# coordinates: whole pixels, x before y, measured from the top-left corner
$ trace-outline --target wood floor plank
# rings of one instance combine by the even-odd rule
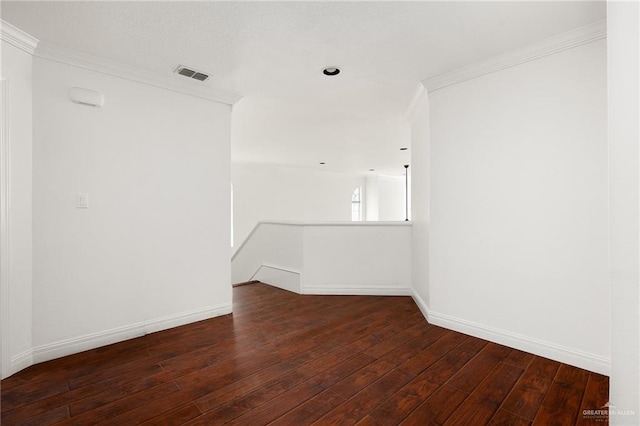
[[[138,380],[142,380],[147,377],[153,376],[162,372],[162,368],[158,365],[154,365],[146,369],[137,371],[135,376],[129,375],[128,374],[115,376],[103,381],[63,393],[59,393],[45,399],[39,400],[2,414],[2,420],[13,424],[18,423],[22,420],[32,416],[45,414],[48,411],[80,401],[106,391],[120,390],[129,383]]]
[[[378,360],[348,376],[335,385],[331,387],[331,390],[342,397],[346,399],[350,398],[361,390],[377,380],[382,376],[394,369],[395,365],[391,362],[383,360]]]
[[[263,356],[257,357],[245,354],[195,371],[179,378],[175,379],[175,381],[181,389],[189,389],[197,395],[203,395],[224,386],[228,385],[278,363],[280,361],[277,355],[267,353]]]
[[[545,397],[533,421],[533,425],[568,424],[575,424],[578,418],[578,412],[581,405],[589,374],[587,371],[575,367],[561,364],[552,384]]]
[[[257,418],[272,417],[276,411],[289,407],[283,414],[321,392],[337,382],[343,377],[366,366],[375,360],[373,357],[361,353],[328,368],[320,363],[311,368],[298,369],[269,383],[250,393],[237,398],[206,413],[200,421],[194,424],[217,424],[230,421],[239,418],[238,422],[247,421],[257,422]],[[298,400],[297,404],[289,405]],[[277,416],[270,420],[275,420]]]
[[[410,297],[330,296],[303,296],[258,283],[234,287],[234,313],[193,323],[35,365],[1,381],[1,425],[125,425],[134,424],[163,425],[261,425],[352,424],[375,426],[405,424],[521,425],[536,424],[594,424],[581,411],[602,407],[608,399],[608,378],[600,375],[429,324]]]
[[[150,389],[163,384],[171,383],[171,378],[165,371],[160,373],[137,380],[132,381],[125,384],[116,389],[105,389],[101,392],[78,400],[68,404],[70,416],[76,416],[82,413],[89,411],[118,400],[145,390]]]
[[[379,358],[400,346],[408,340],[420,336],[429,325],[421,322],[411,326],[394,336],[366,350],[366,353],[374,357]]]
[[[44,413],[36,414],[32,416],[27,416],[22,418],[18,421],[6,420],[3,415],[1,423],[4,426],[46,426],[56,424],[69,418],[68,411],[66,405],[61,407],[57,407]]]
[[[368,335],[362,329],[354,328],[346,332],[338,339],[333,338],[332,342],[338,344],[331,344],[324,346],[319,350],[312,353],[307,352],[294,359],[277,364],[244,379],[238,380],[227,388],[223,388],[209,393],[196,401],[199,407],[205,412],[234,398],[242,395],[262,385],[279,376],[301,367],[306,363],[304,369],[310,372],[319,368],[324,369],[350,357],[388,337],[393,335],[403,327],[401,322],[393,322],[383,317],[383,321],[377,325],[381,327],[384,323],[391,322],[389,326],[377,330],[373,327]],[[181,383],[182,389],[189,388],[189,383]],[[372,320],[369,325],[376,326],[377,320]],[[309,357],[315,358],[310,362]]]
[[[590,373],[582,403],[579,412],[576,425],[600,425],[608,420],[609,384],[609,377],[594,373]],[[607,414],[603,414],[606,410]],[[586,412],[589,414],[582,414]]]
[[[412,338],[380,357],[381,360],[386,360],[394,363],[395,366],[399,365],[403,363],[414,356],[425,348],[430,346],[448,333],[447,331],[439,327],[428,326],[424,328],[420,334],[416,337]]]
[[[179,388],[173,383],[166,383],[141,392],[136,393],[116,400],[110,403],[98,407],[92,410],[84,412],[65,421],[60,423],[60,425],[69,426],[83,424],[96,424],[116,417],[126,412],[147,404],[161,397],[179,392]]]
[[[512,365],[500,363],[490,374],[471,394],[456,410],[444,424],[447,425],[478,425],[487,424],[497,411],[505,397],[506,397],[522,374],[523,370]]]
[[[367,316],[379,313],[379,306],[373,305],[365,310],[353,310],[338,320],[325,323],[310,329],[303,329],[291,334],[280,336],[276,339],[271,339],[271,342],[260,347],[243,353],[243,356],[251,356],[256,353],[271,352],[278,355],[278,359],[282,360],[310,350],[315,345],[326,344],[324,333],[333,333],[337,336],[343,336],[343,333],[348,333],[361,328],[363,332],[372,325],[366,323],[367,318],[374,324],[383,324]],[[176,377],[182,376],[193,372],[197,373],[203,369],[230,358],[237,351],[221,350],[217,348],[209,352],[198,350],[197,354],[193,353],[178,357],[162,363],[162,366]],[[351,329],[347,329],[343,323],[351,324]],[[342,333],[334,333],[338,331]]]
[[[567,384],[554,382],[549,390],[534,419],[533,425],[570,424],[575,424],[577,420],[579,403],[583,394],[583,390]]]
[[[491,426],[527,426],[531,425],[531,422],[518,416],[503,409],[499,409],[495,416],[491,420],[489,424]]]
[[[67,381],[93,372],[99,367],[103,369],[120,365],[131,360],[139,359],[148,355],[147,348],[161,340],[159,336],[148,335],[122,342],[60,358],[34,365],[2,381],[1,394],[23,387],[32,387],[45,388],[53,386],[63,381]]]
[[[63,382],[45,388],[33,387],[23,387],[12,389],[2,394],[2,412],[10,411],[25,405],[29,402],[35,402],[46,399],[52,396],[63,394],[69,390],[67,383]]]
[[[310,399],[269,424],[271,426],[286,426],[306,424],[310,424],[323,416],[327,413],[345,402],[345,399],[328,389],[320,393]]]
[[[462,333],[447,332],[445,336],[419,352],[419,353],[403,362],[400,368],[414,375],[417,375],[426,369],[467,338]]]
[[[448,382],[449,385],[457,388],[467,393],[471,393],[500,362],[509,354],[510,350],[503,346],[492,343],[490,343],[485,347],[471,360],[452,377]]]
[[[504,358],[503,362],[513,365],[522,369],[526,369],[535,357],[533,354],[527,353],[516,349],[512,349],[508,355]]]
[[[429,368],[420,374],[412,383],[420,383],[425,381],[442,384],[451,378],[455,374],[489,343],[472,337],[467,337],[464,341],[454,348]]]
[[[221,388],[198,399],[196,402],[201,409],[206,412],[219,405],[232,399],[245,394],[254,389],[269,382],[278,377],[303,365],[290,361],[283,363],[277,364],[244,379],[239,380],[231,385]],[[387,337],[395,334],[402,326],[402,322],[393,322],[386,327],[372,334],[363,336],[352,342],[335,350],[316,358],[305,367],[310,370],[315,370],[318,366],[328,368],[359,353],[363,350],[377,343]]]
[[[436,392],[422,403],[401,422],[402,426],[414,426],[443,424],[468,397],[468,394],[451,386],[445,385],[439,388]]]
[[[558,362],[539,357],[535,357],[529,365],[518,382],[514,387],[503,403],[502,408],[532,422],[541,404],[545,395],[551,385],[560,365]]]
[[[322,391],[323,389],[320,384],[313,382],[308,382],[296,388],[296,392],[288,392],[278,397],[266,404],[266,407],[245,414],[229,422],[229,425],[243,426],[248,425],[266,425],[281,416],[285,414],[294,408],[304,403]]]
[[[202,367],[230,357],[230,347],[235,351],[242,350],[255,350],[269,344],[273,345],[286,340],[293,336],[314,330],[332,320],[331,311],[344,312],[342,305],[345,301],[339,303],[332,303],[326,302],[313,306],[308,302],[304,303],[299,309],[289,309],[283,314],[278,314],[272,311],[268,312],[269,317],[260,317],[259,323],[253,319],[246,321],[239,320],[233,322],[233,330],[223,333],[208,333],[209,339],[202,339],[202,333],[196,333],[192,335],[194,341],[189,344],[178,347],[170,342],[162,346],[151,348],[150,352],[158,354],[168,360],[161,363],[168,370],[175,370],[174,375],[178,376],[189,372],[189,368],[195,370]],[[309,324],[308,313],[318,309],[323,310],[326,315],[321,318],[314,324]],[[364,315],[366,310],[376,310],[375,301],[369,301],[354,309]],[[335,324],[340,321],[335,318],[331,324]],[[181,366],[187,371],[180,371]],[[214,338],[218,334],[224,336]]]
[[[115,425],[113,426],[124,425],[137,424],[152,420],[159,417],[168,416],[170,420],[173,414],[178,417],[183,414],[179,409],[192,402],[194,398],[193,394],[186,391],[178,390],[178,391],[166,394],[159,394],[154,398],[144,404],[140,404],[134,407],[129,407],[121,412],[97,424],[101,426]],[[196,418],[201,414],[191,416],[191,419]],[[196,410],[201,413],[200,409]],[[194,409],[191,413],[195,413]]]
[[[171,410],[142,423],[143,425],[150,426],[178,426],[198,417],[202,414],[201,412],[193,402],[191,402]]]
[[[397,424],[423,402],[429,398],[443,384],[448,380],[478,353],[487,343],[478,339],[466,338],[465,340],[436,362],[427,369],[414,378],[375,410],[371,415],[384,424]]]
[[[140,354],[142,355],[137,359],[126,362],[122,362],[120,365],[101,368],[97,367],[90,373],[85,374],[81,376],[68,381],[68,385],[70,389],[75,389],[103,381],[115,376],[124,374],[129,375],[136,375],[138,371],[152,366],[158,364],[158,359],[153,356]]]
[[[384,376],[330,412],[313,424],[319,426],[323,425],[327,426],[341,424],[354,424],[370,413],[377,407],[413,378],[413,376],[399,369],[395,369]]]
[[[370,415],[367,415],[356,424],[356,426],[381,426],[381,423],[376,419]]]

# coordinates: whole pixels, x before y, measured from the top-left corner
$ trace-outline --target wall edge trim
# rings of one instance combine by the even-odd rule
[[[33,350],[29,349],[20,353],[15,355],[16,356],[11,357],[11,369],[10,373],[12,374],[19,371],[29,367],[34,364],[33,357]]]
[[[429,320],[429,309],[425,302],[424,301],[416,291],[415,288],[411,288],[411,296],[427,322],[431,322]]]
[[[413,124],[420,111],[428,105],[428,92],[423,83],[419,83],[413,98],[408,107],[404,115],[409,124]]]
[[[599,356],[550,342],[495,328],[482,324],[433,311],[427,308],[429,323],[510,347],[591,371],[608,376],[610,372],[610,360]]]
[[[600,20],[568,31],[501,55],[428,78],[421,81],[428,92],[434,91],[452,85],[466,81],[521,64],[599,40],[605,38],[607,33],[606,20]]]
[[[39,42],[37,39],[26,33],[14,26],[3,20],[0,20],[0,39],[17,48],[29,54],[33,55]]]
[[[163,74],[141,69],[98,57],[87,53],[40,41],[4,20],[0,20],[0,39],[36,57],[49,60],[140,83],[149,85],[179,93],[225,104],[232,105],[241,99],[241,95],[203,85],[203,83],[180,78],[177,74]]]
[[[323,285],[321,286],[307,285],[302,286],[302,294],[307,295],[354,295],[377,296],[411,296],[411,288],[407,287],[398,287],[381,285],[379,286],[355,286]]]
[[[9,102],[9,80],[3,78],[0,82],[0,100],[2,107],[0,119],[0,245],[0,292],[1,328],[2,334],[0,338],[2,346],[0,375],[3,379],[14,372],[13,364],[11,360],[10,317],[11,306],[9,302],[11,273],[11,253],[12,249],[10,235],[11,211],[10,207],[11,193],[11,154],[10,131]]]
[[[297,294],[302,294],[301,291],[302,272],[298,270],[292,268],[280,266],[274,264],[266,263],[262,263],[251,277],[249,281],[256,280],[264,284],[281,289],[287,291],[293,292]],[[298,281],[294,288],[285,285],[279,280],[269,282],[261,281],[257,275],[264,269],[262,268],[270,269],[277,272],[280,276],[286,276],[287,274],[291,275],[296,276]]]
[[[267,262],[263,263],[257,268],[255,272],[248,281],[252,281],[257,274],[259,273],[262,268],[266,268],[273,269],[289,273],[298,274],[296,275],[301,275],[301,271],[298,270],[293,268],[277,265],[270,263],[265,263]]]
[[[33,348],[33,362],[38,363],[119,342],[152,333],[207,319],[232,313],[232,303],[227,303],[198,309],[173,315],[166,316],[134,324],[72,338],[38,346]]]
[[[232,105],[241,99],[240,95],[202,85],[202,83],[186,79],[182,81],[177,79],[182,78],[176,74],[166,75],[118,63],[86,53],[45,42],[40,42],[35,50],[34,56],[45,59],[89,70],[172,91],[179,93],[225,104]]]

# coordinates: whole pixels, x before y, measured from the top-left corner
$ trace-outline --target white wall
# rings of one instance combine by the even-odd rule
[[[383,294],[396,295],[410,294],[411,280],[411,227],[409,223],[361,222],[353,225],[312,224],[305,226],[303,242],[303,262],[302,289],[305,294],[354,294],[377,295]]]
[[[411,220],[413,224],[412,229],[412,252],[413,256],[412,271],[412,285],[414,293],[414,298],[425,315],[429,304],[429,202],[430,198],[429,165],[429,120],[428,97],[426,90],[420,84],[420,90],[412,107],[408,118],[411,125],[411,148],[412,152],[411,179]]]
[[[351,197],[354,189],[359,186],[365,188],[365,178],[355,175],[318,170],[247,163],[233,163],[231,171],[234,195],[234,249],[240,245],[259,221],[270,220],[287,221],[351,221]]]
[[[303,267],[303,259],[302,246],[303,230],[301,226],[282,223],[261,223],[255,230],[232,259],[232,284],[241,283],[256,279],[291,291],[300,292],[299,274]],[[297,285],[279,285],[279,280],[274,279],[270,280],[256,274],[262,274],[261,268],[265,265],[278,268],[286,278],[288,284],[290,273],[297,274]]]
[[[410,295],[411,279],[411,222],[261,222],[232,258],[232,275],[234,282],[243,282],[254,279],[291,291],[307,294],[355,294],[378,295]]]
[[[373,221],[402,221],[406,219],[405,198],[405,177],[379,175],[366,176],[364,192],[365,202],[365,213],[362,220]],[[409,217],[411,217],[411,205],[409,196]]]
[[[364,192],[365,196],[365,212],[364,219],[368,221],[379,221],[379,177],[376,175],[366,176]]]
[[[31,305],[32,291],[32,97],[31,77],[32,73],[32,58],[30,54],[2,40],[2,65],[1,74],[4,100],[8,110],[2,112],[10,122],[8,126],[7,140],[9,156],[7,175],[3,174],[3,179],[8,176],[8,181],[2,183],[8,185],[9,208],[8,213],[9,218],[7,239],[8,249],[7,257],[8,261],[7,279],[2,300],[3,314],[3,358],[2,375],[6,376],[31,364],[30,351],[31,347],[32,309]]]
[[[36,57],[34,61],[34,237],[33,343],[36,361],[61,355],[149,331],[228,312],[231,308],[229,249],[230,221],[230,106],[224,105]],[[68,101],[68,89],[75,86],[104,92],[105,104],[103,108],[81,106]],[[89,193],[89,209],[76,209],[76,193]]]
[[[604,373],[608,373],[610,350],[610,326],[608,262],[606,41],[601,40],[434,91],[429,93],[430,125],[430,310],[435,321],[550,357]]]
[[[639,105],[640,47],[639,41],[640,9],[637,2],[608,2],[607,13],[608,34],[609,118],[610,211],[611,309],[612,340],[610,394],[610,402],[620,414],[610,416],[611,424],[640,425],[640,254],[639,245],[640,198],[639,125],[640,109]],[[633,411],[636,415],[626,415],[625,411]]]
[[[378,198],[379,206],[378,217],[380,221],[404,221],[406,217],[405,177],[380,176],[378,186]],[[411,207],[409,204],[409,214]]]

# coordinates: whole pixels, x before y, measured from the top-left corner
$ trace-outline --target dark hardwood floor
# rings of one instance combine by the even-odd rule
[[[301,296],[258,283],[234,288],[234,314],[196,323],[36,365],[1,382],[2,425],[91,425],[95,424],[198,425],[234,424],[239,425],[396,425],[538,425],[607,424],[582,415],[583,410],[600,409],[608,400],[608,377],[427,324],[410,297],[320,296]]]

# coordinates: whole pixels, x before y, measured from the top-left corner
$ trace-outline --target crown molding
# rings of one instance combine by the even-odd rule
[[[137,82],[200,98],[231,105],[241,99],[241,95],[216,89],[201,82],[184,79],[184,81],[178,80],[180,77],[174,74],[166,75],[129,66],[104,59],[93,55],[45,42],[40,41],[5,21],[0,19],[0,34],[2,40],[36,57],[50,60]]]
[[[14,26],[3,20],[0,20],[0,39],[29,54],[33,55],[39,42],[37,39],[22,31]]]
[[[432,77],[424,80],[422,82],[427,91],[431,92],[439,89],[524,63],[589,43],[606,38],[606,20],[601,20],[560,34],[530,45],[499,56]]]
[[[419,112],[428,105],[428,93],[425,87],[422,83],[419,83],[417,87],[411,102],[405,113],[405,117],[410,124],[413,124]]]
[[[54,61],[137,82],[213,101],[231,105],[241,99],[241,95],[216,89],[200,82],[184,79],[184,81],[178,80],[179,76],[174,74],[166,75],[121,64],[78,51],[49,43],[40,41],[33,56]]]

